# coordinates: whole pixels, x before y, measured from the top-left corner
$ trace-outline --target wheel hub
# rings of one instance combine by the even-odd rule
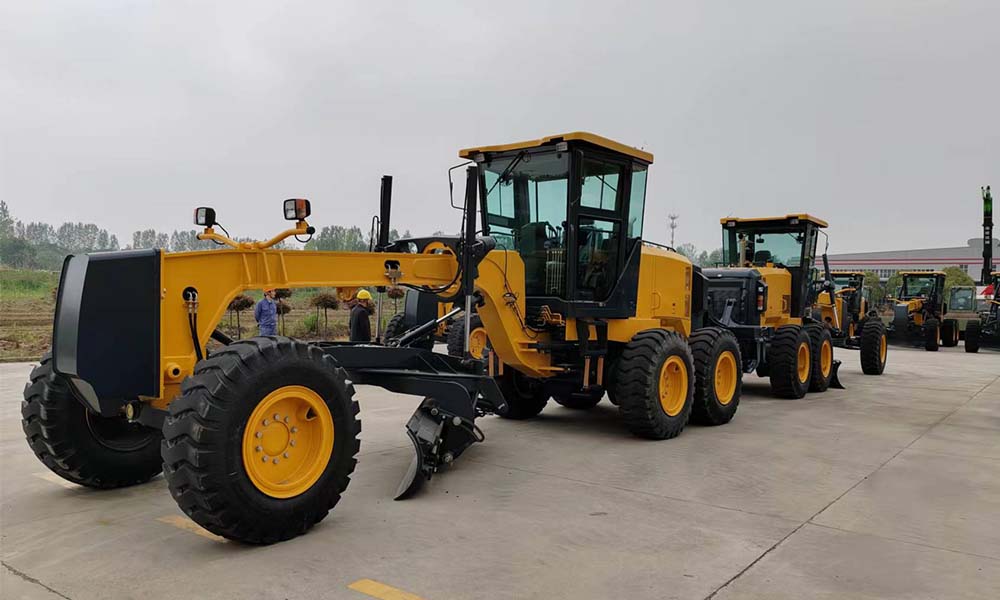
[[[272,392],[259,402],[247,422],[243,437],[242,451],[245,471],[255,487],[264,494],[278,498],[289,498],[307,491],[322,475],[331,457],[334,440],[334,426],[332,416],[325,402],[314,390],[301,386],[284,386]]]

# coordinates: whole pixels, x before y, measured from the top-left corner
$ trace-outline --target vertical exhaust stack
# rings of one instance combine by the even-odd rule
[[[384,249],[389,243],[390,220],[392,187],[392,176],[388,175],[383,175],[381,181],[379,225],[378,237],[376,249],[380,251]]]
[[[990,186],[986,186],[985,188],[981,188],[983,201],[983,263],[980,284],[986,286],[991,282],[993,240],[992,229],[993,225],[992,214],[992,199]]]

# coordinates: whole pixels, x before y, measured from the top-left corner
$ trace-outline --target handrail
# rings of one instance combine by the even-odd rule
[[[296,228],[286,230],[265,241],[239,242],[232,239],[225,235],[219,234],[211,227],[206,227],[205,230],[197,235],[198,240],[211,240],[231,247],[236,249],[251,250],[261,250],[271,248],[285,239],[289,237],[301,235],[308,235],[312,233],[313,229],[305,220],[301,220],[296,223]]]

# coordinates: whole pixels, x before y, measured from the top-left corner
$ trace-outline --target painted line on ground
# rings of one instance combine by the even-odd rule
[[[214,541],[221,542],[226,542],[225,538],[214,534],[204,529],[196,523],[185,517],[178,515],[167,515],[156,519],[157,521],[171,525],[178,528],[201,536]]]
[[[58,485],[67,489],[81,489],[81,486],[73,483],[61,477],[50,471],[38,472],[31,474],[36,478]]]
[[[416,595],[374,580],[368,579],[362,579],[349,584],[348,588],[361,593],[380,600],[424,600]]]

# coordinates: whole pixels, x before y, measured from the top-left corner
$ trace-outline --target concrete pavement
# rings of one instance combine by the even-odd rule
[[[246,547],[216,539],[189,522],[174,504],[162,478],[128,489],[96,493],[70,484],[49,473],[27,448],[19,422],[20,395],[30,364],[0,364],[0,598],[421,598],[427,600],[486,598],[996,598],[1000,575],[1000,353],[965,354],[961,347],[934,352],[892,347],[883,377],[862,376],[856,351],[838,350],[845,390],[833,390],[794,401],[771,399],[766,380],[746,375],[743,401],[733,423],[719,428],[690,427],[677,439],[655,443],[630,437],[606,400],[591,412],[574,412],[552,404],[535,421],[480,420],[488,441],[472,448],[414,499],[395,503],[390,498],[410,456],[403,426],[417,399],[359,387],[363,425],[361,457],[350,487],[330,516],[305,537],[268,547]]]

